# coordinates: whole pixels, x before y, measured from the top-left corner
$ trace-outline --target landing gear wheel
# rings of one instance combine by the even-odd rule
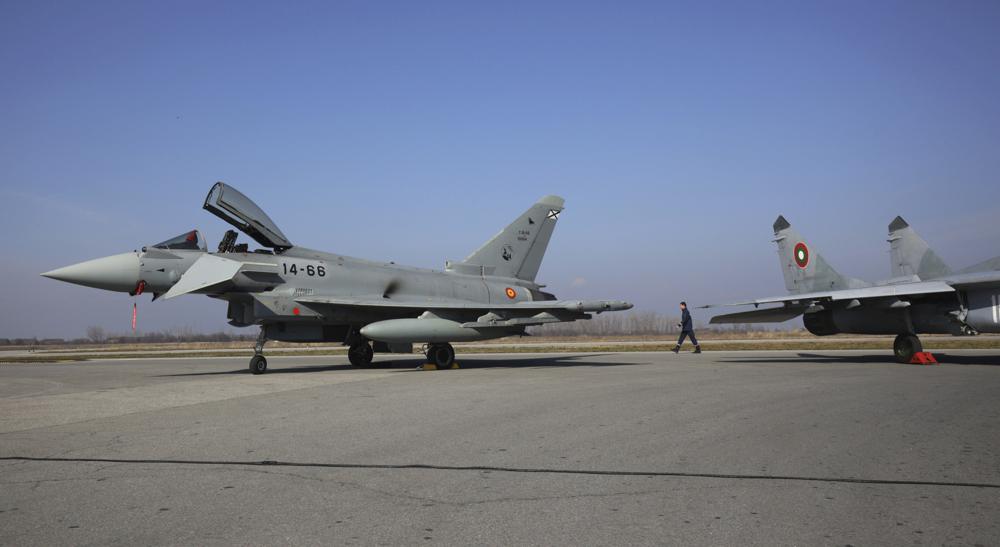
[[[267,367],[267,363],[266,358],[262,355],[257,354],[253,356],[250,361],[249,365],[249,369],[252,374],[257,375],[262,374],[266,371]]]
[[[348,353],[349,360],[354,367],[359,368],[369,368],[372,362],[374,353],[371,345],[366,342],[361,343],[350,346]]]
[[[914,335],[898,335],[894,342],[894,354],[898,362],[905,364],[910,362],[915,354],[923,351],[922,345],[918,337]]]
[[[449,344],[446,343],[442,344],[433,344],[428,347],[426,355],[429,362],[437,367],[438,370],[450,369],[454,363],[455,355],[454,348]]]

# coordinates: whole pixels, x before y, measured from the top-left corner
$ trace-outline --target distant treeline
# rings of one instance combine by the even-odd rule
[[[212,333],[200,333],[188,328],[175,328],[162,331],[156,331],[132,333],[110,333],[101,327],[91,326],[86,328],[86,337],[73,339],[53,338],[42,339],[34,338],[0,338],[0,346],[76,345],[89,344],[141,344],[191,342],[218,342],[251,341],[255,340],[257,335],[257,329],[247,329],[246,333],[238,333],[221,331]]]
[[[558,323],[529,328],[531,334],[539,336],[640,336],[674,334],[680,333],[680,317],[671,315],[665,315],[649,311],[638,311],[626,313],[606,313],[594,315],[592,319],[565,323]],[[756,325],[746,324],[722,326],[718,325],[708,326],[696,320],[695,325],[696,331],[733,333],[766,332],[772,330]]]
[[[597,314],[590,320],[583,320],[567,323],[560,323],[528,328],[530,333],[539,336],[640,336],[674,334],[678,333],[679,317],[644,311]],[[86,337],[74,339],[51,338],[47,339],[29,338],[0,338],[0,346],[28,346],[74,344],[130,344],[153,343],[253,341],[257,335],[257,329],[247,328],[243,332],[223,331],[211,333],[200,333],[188,328],[175,328],[166,330],[123,334],[106,332],[102,327],[93,326],[86,328]],[[745,324],[708,327],[698,321],[696,329],[703,332],[745,333],[758,332],[768,332],[772,330],[756,325]]]

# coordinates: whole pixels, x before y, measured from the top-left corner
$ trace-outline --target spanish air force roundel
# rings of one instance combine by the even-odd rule
[[[506,296],[511,299],[512,299],[516,298],[517,294],[515,290],[512,288],[507,287],[505,293],[506,291]]]
[[[804,269],[808,266],[810,257],[808,248],[805,243],[800,242],[795,245],[793,252],[793,258],[798,267]]]

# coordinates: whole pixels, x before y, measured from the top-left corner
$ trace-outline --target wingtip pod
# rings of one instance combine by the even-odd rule
[[[568,301],[562,306],[564,310],[579,312],[594,312],[599,313],[611,311],[624,311],[632,308],[633,304],[628,301]]]
[[[606,303],[605,311],[623,311],[628,310],[633,308],[634,306],[631,302],[623,301],[611,301]]]

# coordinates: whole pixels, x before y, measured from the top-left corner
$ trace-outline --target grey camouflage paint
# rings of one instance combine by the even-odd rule
[[[951,274],[952,270],[944,262],[901,216],[897,216],[889,225],[889,236],[891,264],[891,273],[894,278],[916,277],[922,280],[936,279]]]
[[[710,323],[753,323],[780,322],[802,315],[806,328],[815,334],[822,335],[841,333],[868,334],[909,334],[932,333],[959,335],[1000,332],[1000,256],[954,272],[927,243],[899,216],[889,224],[889,236],[892,278],[876,283],[846,277],[838,273],[791,225],[784,217],[779,216],[772,226],[785,283],[790,296],[760,299],[740,304],[783,304],[776,308],[764,308],[715,316]]]
[[[631,309],[631,304],[620,301],[559,301],[534,281],[565,201],[559,197],[546,195],[462,262],[448,263],[443,271],[372,261],[294,246],[258,206],[232,187],[217,182],[207,196],[204,207],[271,250],[248,251],[227,249],[211,254],[205,250],[146,247],[132,256],[128,253],[81,263],[41,274],[51,278],[109,290],[134,293],[139,290],[168,298],[194,292],[227,301],[229,323],[235,326],[261,325],[270,340],[351,342],[366,325],[392,319],[421,319],[422,323],[387,324],[381,329],[369,329],[373,333],[385,332],[385,342],[439,342],[451,334],[451,340],[478,340],[524,333],[526,326],[591,318],[590,313]],[[406,330],[417,333],[407,340]],[[122,263],[132,269],[123,272]]]
[[[793,294],[864,287],[870,285],[861,280],[846,277],[840,274],[824,259],[822,255],[801,236],[782,215],[773,222],[774,240],[778,247],[778,252],[787,291]],[[805,248],[805,258],[795,255]]]

